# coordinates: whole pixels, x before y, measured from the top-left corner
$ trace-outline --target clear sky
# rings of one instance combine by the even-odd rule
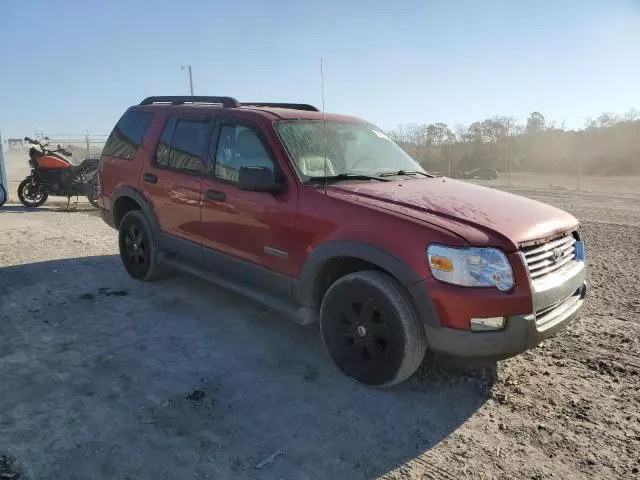
[[[294,101],[321,104],[319,58],[324,57],[326,110],[362,116],[386,129],[407,122],[468,123],[502,113],[523,120],[534,109],[573,128],[604,111],[623,113],[632,107],[640,108],[640,0],[540,0],[536,1],[412,0],[270,0],[217,1],[211,0],[107,0],[0,0],[0,127],[5,137],[30,135],[36,130],[51,133],[108,133],[124,109],[149,95],[188,94],[188,77],[179,65],[193,64],[195,94],[230,95],[242,101]]]

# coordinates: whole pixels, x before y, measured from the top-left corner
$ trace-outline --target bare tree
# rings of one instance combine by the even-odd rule
[[[449,167],[453,171],[484,167],[494,167],[507,173],[514,171],[574,173],[580,169],[584,174],[595,173],[612,175],[629,174],[640,174],[640,111],[631,108],[623,117],[607,112],[594,119],[587,119],[582,130],[567,130],[565,121],[558,123],[547,120],[540,112],[531,112],[524,126],[509,116],[498,116],[475,122],[468,126],[456,124],[453,129],[440,122],[424,125],[413,124],[397,128],[394,138],[403,140],[403,148],[429,169],[447,171]]]

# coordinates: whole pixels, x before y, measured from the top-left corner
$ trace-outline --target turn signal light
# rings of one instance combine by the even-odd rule
[[[453,270],[453,263],[451,259],[446,257],[433,255],[429,257],[430,265],[432,269],[441,270],[441,271],[450,272]]]

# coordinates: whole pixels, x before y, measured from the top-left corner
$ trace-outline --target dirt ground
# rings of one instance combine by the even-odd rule
[[[253,303],[195,279],[177,276],[149,285],[127,277],[116,254],[116,236],[85,203],[75,212],[63,211],[64,201],[29,211],[12,202],[0,211],[0,479],[372,479],[512,479],[640,478],[640,195],[553,192],[525,194],[568,210],[582,220],[587,247],[589,295],[582,317],[558,336],[530,352],[473,373],[456,373],[429,356],[417,376],[394,389],[379,391],[359,386],[337,372],[323,351],[316,326],[302,327],[288,323]]]

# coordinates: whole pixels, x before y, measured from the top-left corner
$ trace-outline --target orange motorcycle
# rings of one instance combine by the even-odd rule
[[[21,182],[18,188],[18,195],[21,203],[27,207],[37,207],[43,205],[50,195],[67,197],[69,206],[71,197],[86,196],[88,200],[94,207],[99,208],[98,177],[99,160],[89,158],[76,165],[66,157],[71,157],[72,153],[59,146],[56,150],[49,150],[47,136],[44,143],[25,136],[25,141],[31,145],[29,152],[30,175]]]

